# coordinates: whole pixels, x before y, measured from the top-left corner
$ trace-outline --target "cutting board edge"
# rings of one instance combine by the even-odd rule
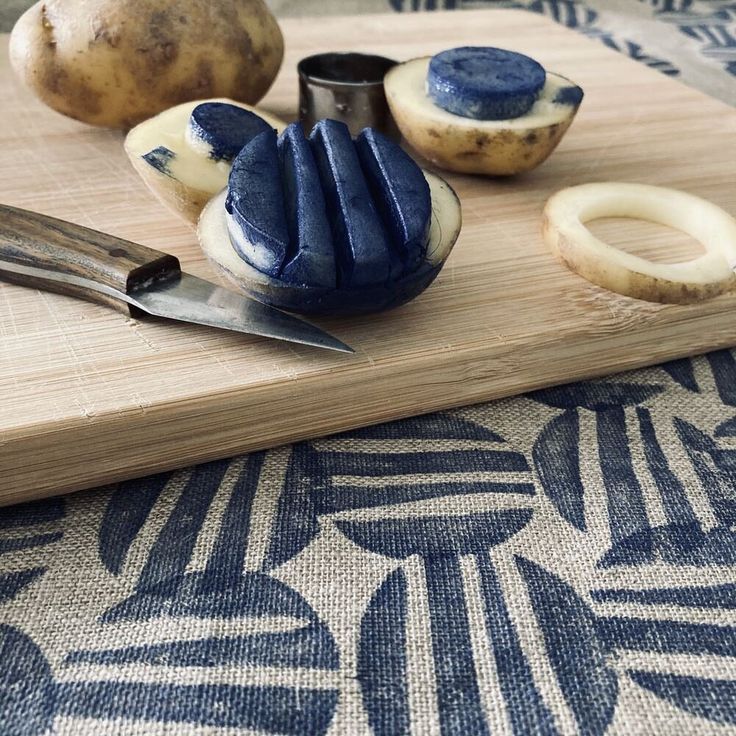
[[[488,375],[487,367],[482,365],[488,357],[479,350],[474,362],[464,362],[464,371],[472,376],[453,382],[465,390],[446,398],[438,398],[437,392],[417,411],[415,405],[385,413],[370,404],[360,407],[360,413],[356,413],[356,404],[350,404],[350,417],[335,420],[333,409],[347,406],[348,396],[334,404],[321,400],[321,422],[313,422],[308,431],[294,432],[290,426],[263,439],[248,437],[230,440],[223,444],[211,441],[196,451],[143,461],[135,446],[127,448],[118,441],[125,432],[112,415],[91,425],[87,422],[65,430],[65,446],[84,447],[92,433],[95,439],[95,458],[116,457],[115,467],[90,468],[79,478],[79,461],[66,455],[66,462],[56,464],[59,476],[69,478],[59,483],[49,483],[48,464],[58,446],[54,432],[18,439],[0,444],[4,450],[0,462],[0,476],[5,480],[4,489],[0,491],[0,506],[79,491],[145,476],[154,473],[174,470],[190,465],[295,443],[381,423],[519,395],[518,389],[502,387],[490,389],[485,380]],[[174,422],[182,422],[178,432],[186,434],[202,427],[204,416],[211,415],[214,427],[247,425],[254,406],[252,394],[241,394],[244,401],[235,405],[228,391],[219,396],[223,406],[210,408],[206,414],[201,411],[191,412],[189,417],[179,417],[165,405],[163,417],[152,419],[149,412],[149,433],[156,434]],[[656,366],[666,361],[698,355],[714,350],[736,346],[736,326],[717,340],[700,343],[685,350],[655,352],[647,359],[628,359],[623,354],[616,372]],[[611,375],[611,367],[581,369],[577,354],[571,351],[569,381],[529,378],[523,395],[532,391]],[[565,347],[584,347],[587,351],[595,352],[596,340],[582,339],[574,343],[568,342]],[[407,391],[418,388],[414,370],[407,372],[404,387]],[[349,393],[356,388],[354,378],[346,374],[340,390]],[[536,364],[549,360],[546,349],[537,347]],[[23,471],[13,470],[13,455],[24,460]],[[432,390],[444,382],[429,380],[426,385]],[[40,472],[33,470],[35,458],[41,459]],[[526,355],[523,361],[527,369],[535,364]],[[112,442],[105,435],[108,423]],[[4,454],[10,446],[14,448],[13,454]],[[223,423],[223,413],[229,418]]]

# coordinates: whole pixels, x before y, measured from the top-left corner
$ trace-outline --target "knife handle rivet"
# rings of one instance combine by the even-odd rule
[[[109,251],[109,255],[113,257],[126,257],[130,254],[123,248],[115,248]]]

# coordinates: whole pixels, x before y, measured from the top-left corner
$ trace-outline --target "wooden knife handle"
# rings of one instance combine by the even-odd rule
[[[124,295],[135,291],[154,281],[175,278],[181,273],[178,259],[156,250],[97,231],[38,213],[0,204],[0,279],[18,284],[101,302],[129,312],[129,305],[113,296],[95,290],[95,285],[101,285]],[[4,263],[44,270],[57,277],[74,276],[78,283],[73,284],[37,275],[20,274],[3,268]],[[87,283],[80,285],[78,279],[84,279]]]

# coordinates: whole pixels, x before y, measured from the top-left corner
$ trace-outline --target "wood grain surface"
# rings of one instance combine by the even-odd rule
[[[563,186],[598,180],[635,181],[686,189],[736,214],[736,111],[544,18],[511,10],[284,20],[287,51],[284,68],[263,106],[291,120],[297,109],[297,59],[320,50],[365,50],[404,59],[466,44],[495,44],[533,55],[552,70],[576,80],[587,92],[578,118],[552,158],[535,172],[509,181],[449,175],[464,205],[464,228],[457,246],[435,284],[418,300],[394,312],[350,320],[323,320],[319,323],[358,350],[350,356],[193,326],[131,319],[103,307],[4,283],[0,290],[0,504],[83,488],[385,420],[509,395],[544,386],[592,377],[736,344],[735,293],[690,307],[650,304],[607,293],[566,270],[549,255],[540,236],[540,214],[547,196]],[[4,50],[0,59],[0,92],[4,107],[0,139],[0,201],[90,226],[176,255],[191,274],[214,278],[197,247],[194,232],[151,197],[126,160],[120,134],[86,127],[43,108],[12,78]],[[691,257],[699,248],[684,235],[643,223],[609,219],[592,224],[595,233],[639,255],[671,261]]]

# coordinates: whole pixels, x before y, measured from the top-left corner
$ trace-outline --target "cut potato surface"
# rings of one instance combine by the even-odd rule
[[[206,102],[222,102],[252,111],[279,132],[286,127],[286,123],[273,115],[253,107],[227,99],[218,98],[211,100],[200,100],[175,106],[141,123],[129,132],[125,140],[125,150],[133,166],[156,196],[165,204],[190,221],[195,223],[202,209],[209,199],[226,185],[231,168],[231,162],[225,159],[218,160],[210,156],[205,148],[191,145],[188,139],[187,131],[191,114],[195,107]],[[165,158],[165,166],[156,165],[161,158]],[[157,152],[155,156],[148,156],[153,151]]]
[[[416,297],[434,280],[452,249],[460,232],[462,219],[459,200],[450,186],[438,176],[425,172],[431,195],[432,213],[426,256],[419,268],[389,284],[370,286],[362,288],[325,288],[290,284],[266,275],[243,260],[231,245],[225,214],[226,191],[221,192],[207,204],[199,219],[198,234],[201,247],[214,266],[230,281],[244,292],[260,301],[292,311],[315,314],[345,315],[374,312],[396,307]]]
[[[400,260],[388,237],[385,227],[378,214],[375,203],[369,191],[349,129],[344,123],[326,119],[318,122],[314,127],[309,138],[325,197],[328,219],[331,225],[337,269],[337,286],[359,287],[386,283],[396,278],[401,272]]]
[[[436,165],[457,172],[496,175],[512,175],[533,169],[545,160],[553,151],[572,122],[583,98],[583,89],[562,76],[547,71],[546,80],[537,100],[525,115],[505,120],[479,120],[454,114],[437,106],[427,94],[426,81],[431,57],[423,57],[400,64],[387,73],[384,83],[388,102],[398,126],[406,140],[423,156]]]
[[[335,286],[337,277],[336,257],[323,189],[310,143],[306,138],[300,123],[293,123],[279,137],[278,144],[286,218],[289,231],[289,257],[282,267],[279,276],[282,281],[326,287]]]
[[[229,177],[228,194],[225,205],[227,225],[231,243],[241,257],[260,270],[272,276],[277,276],[285,259],[289,244],[289,233],[284,204],[283,187],[279,173],[279,157],[276,132],[272,130],[259,135],[243,148],[235,160]]]
[[[617,293],[648,301],[670,303],[688,303],[716,296],[736,287],[736,220],[713,203],[682,191],[634,183],[592,183],[560,190],[549,199],[544,210],[543,232],[546,243],[563,263],[589,281]],[[672,264],[652,262],[621,250],[596,238],[584,224],[589,221],[604,217],[623,217],[647,220],[679,229],[702,243],[706,252],[692,261]]]
[[[428,186],[420,168],[402,149],[372,128],[365,128],[354,142],[366,180],[381,217],[394,244],[398,247],[404,270],[411,271],[420,264],[426,252],[428,231],[431,220],[431,199]]]

